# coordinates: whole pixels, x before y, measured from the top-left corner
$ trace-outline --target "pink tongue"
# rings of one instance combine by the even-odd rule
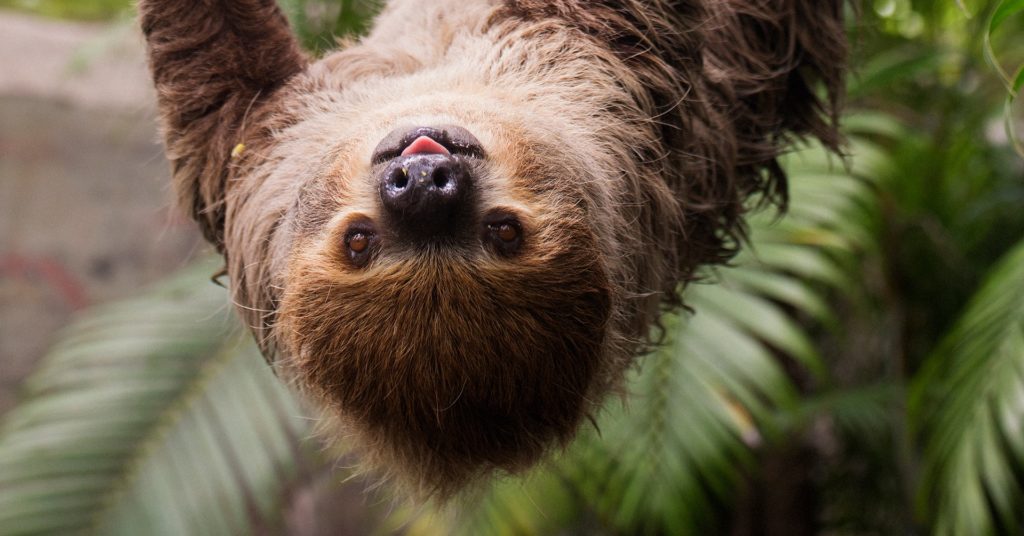
[[[420,154],[437,154],[450,155],[449,151],[439,143],[427,136],[421,136],[415,140],[406,148],[402,151],[401,156]]]

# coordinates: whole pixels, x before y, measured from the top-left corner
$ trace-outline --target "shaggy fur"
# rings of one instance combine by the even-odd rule
[[[810,135],[837,149],[836,116],[846,50],[840,0],[487,0],[391,1],[362,41],[312,63],[299,51],[274,0],[143,0],[140,5],[177,191],[208,237],[226,256],[234,300],[269,358],[325,408],[346,442],[360,448],[371,465],[400,478],[417,492],[446,496],[494,470],[515,472],[529,466],[554,445],[564,445],[609,392],[620,391],[624,372],[642,349],[663,305],[678,305],[678,291],[701,265],[729,260],[743,234],[742,218],[751,196],[785,202],[785,177],[775,159],[794,136]],[[523,248],[512,256],[498,255],[481,240],[413,244],[395,237],[382,216],[372,155],[376,143],[397,127],[459,125],[478,137],[487,155],[474,164],[475,206],[469,225],[475,230],[489,213],[511,214],[522,227]],[[376,225],[371,262],[353,266],[344,250],[346,231],[354,225]]]

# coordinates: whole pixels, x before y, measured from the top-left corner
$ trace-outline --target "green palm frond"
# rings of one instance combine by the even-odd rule
[[[202,263],[142,297],[95,310],[74,324],[26,384],[26,399],[0,424],[0,533],[6,536],[37,534],[237,534],[275,523],[287,487],[297,479],[299,442],[308,432],[294,400],[273,376],[226,305],[226,292],[208,283],[211,263]]]
[[[1024,436],[1021,429],[1024,422],[1024,241],[999,263],[939,348],[929,359],[915,383],[911,409],[925,448],[921,503],[939,535],[1018,533],[1024,528]]]
[[[732,266],[710,272],[708,284],[696,284],[687,290],[686,300],[696,313],[671,314],[662,319],[668,342],[643,359],[627,383],[631,395],[626,404],[613,400],[599,417],[597,430],[586,430],[569,450],[522,481],[503,482],[483,498],[445,516],[423,516],[411,522],[416,534],[506,534],[549,533],[565,527],[589,527],[588,532],[691,534],[714,530],[714,513],[725,506],[753,461],[755,448],[779,434],[780,414],[797,411],[800,395],[780,364],[779,355],[789,356],[817,376],[824,376],[824,365],[797,314],[826,323],[832,318],[825,296],[833,289],[849,288],[849,258],[873,244],[870,229],[874,224],[875,190],[870,180],[888,162],[885,153],[858,136],[852,141],[853,155],[846,168],[815,146],[786,159],[791,178],[792,207],[785,219],[762,213],[751,220],[751,244]],[[865,117],[862,128],[875,131],[875,121]],[[873,393],[852,401],[880,399]],[[837,402],[821,408],[846,407]]]

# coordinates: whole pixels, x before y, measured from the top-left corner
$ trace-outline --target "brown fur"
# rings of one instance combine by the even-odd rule
[[[620,0],[539,0],[393,0],[364,40],[308,66],[272,0],[143,0],[141,7],[177,187],[184,203],[227,257],[234,299],[268,355],[320,404],[373,465],[397,476],[418,492],[448,495],[496,469],[514,472],[533,464],[550,446],[569,442],[583,417],[594,412],[608,393],[620,390],[623,373],[642,349],[662,304],[677,305],[679,285],[692,279],[697,266],[729,260],[743,234],[742,218],[752,194],[783,202],[786,178],[775,159],[794,136],[813,135],[835,150],[840,145],[835,123],[846,51],[840,0]],[[346,263],[341,243],[350,222],[382,220],[370,156],[377,141],[398,126],[458,124],[478,137],[488,154],[476,169],[479,208],[516,214],[524,229],[524,249],[511,259],[498,256],[479,243],[437,246],[403,244],[382,227],[372,262],[363,269]],[[241,142],[247,149],[232,160],[231,149]]]

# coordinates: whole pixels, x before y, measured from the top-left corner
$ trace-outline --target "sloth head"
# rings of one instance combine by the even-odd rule
[[[356,447],[374,466],[401,479],[415,492],[446,497],[494,470],[516,472],[533,464],[553,445],[564,445],[609,392],[616,391],[663,304],[677,305],[676,290],[703,264],[724,262],[736,250],[748,197],[784,198],[785,177],[775,159],[792,136],[812,135],[837,149],[835,116],[845,54],[841,0],[780,0],[771,2],[512,0],[472,3],[393,1],[362,43],[312,63],[299,48],[274,0],[141,0],[140,7],[176,189],[205,234],[226,258],[234,302],[270,360],[318,403],[344,443]]]
[[[531,135],[508,124],[462,121],[460,126],[422,120],[387,131],[378,142],[341,143],[298,195],[285,220],[290,248],[282,282],[283,292],[275,329],[284,344],[285,365],[340,420],[351,441],[370,446],[384,467],[401,465],[401,475],[425,475],[416,485],[458,485],[495,467],[513,472],[534,462],[551,444],[567,442],[588,410],[603,356],[612,296],[582,187],[590,181],[585,171],[570,167],[563,148],[548,146],[551,136]]]
[[[296,75],[261,115],[249,115],[262,129],[249,132],[231,164],[238,174],[225,199],[223,242],[236,303],[281,371],[326,411],[330,433],[421,495],[446,496],[482,475],[498,471],[517,472],[533,464],[552,447],[566,444],[621,376],[624,338],[618,325],[622,270],[611,222],[613,181],[624,169],[609,162],[634,148],[626,144],[601,152],[593,136],[579,133],[567,116],[591,114],[589,107],[547,119],[514,88],[501,93],[477,89],[459,76],[414,75],[347,83],[344,58],[329,58]]]

